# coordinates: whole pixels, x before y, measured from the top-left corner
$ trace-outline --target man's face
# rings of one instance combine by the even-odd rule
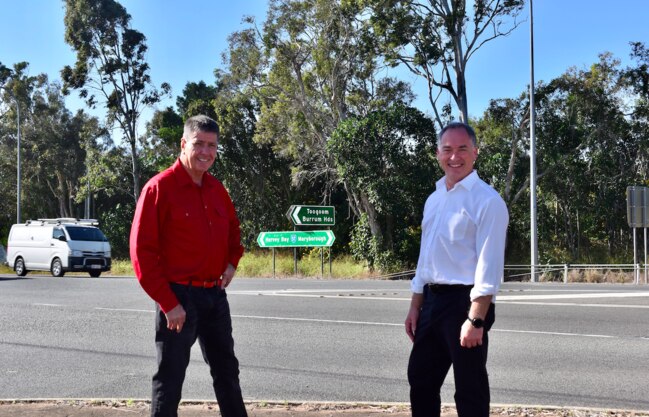
[[[478,152],[467,132],[461,128],[453,128],[446,131],[441,138],[440,144],[437,151],[437,157],[440,165],[446,175],[446,182],[448,189],[452,188],[455,184],[463,179],[471,173],[473,169],[473,165],[477,157]]]
[[[192,177],[200,178],[212,165],[216,159],[218,138],[216,133],[196,131],[198,132],[186,132],[181,140],[181,148],[182,150],[181,161]]]

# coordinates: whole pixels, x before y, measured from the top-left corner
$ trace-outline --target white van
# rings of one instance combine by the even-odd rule
[[[99,277],[102,271],[108,271],[111,267],[111,249],[108,240],[98,226],[97,220],[91,219],[59,218],[55,219],[46,219],[30,220],[23,224],[15,224],[11,228],[7,245],[7,264],[15,271],[18,276],[24,276],[29,270],[39,270],[50,271],[53,276],[60,277],[66,272],[88,272],[91,277]]]

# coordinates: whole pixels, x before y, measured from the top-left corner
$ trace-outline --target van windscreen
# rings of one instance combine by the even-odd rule
[[[71,240],[80,241],[107,241],[107,239],[103,233],[99,229],[90,227],[68,226],[66,229],[69,235]]]

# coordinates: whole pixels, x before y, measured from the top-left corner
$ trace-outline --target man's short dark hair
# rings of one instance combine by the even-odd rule
[[[183,135],[186,132],[203,132],[216,133],[219,137],[219,127],[216,121],[209,117],[204,115],[199,115],[188,118],[184,125],[184,130]]]
[[[473,143],[474,147],[477,147],[477,140],[476,135],[474,130],[471,126],[466,123],[462,122],[451,122],[442,129],[439,134],[437,144],[439,149],[441,143],[441,139],[443,135],[447,130],[456,129],[463,129],[468,135]]]

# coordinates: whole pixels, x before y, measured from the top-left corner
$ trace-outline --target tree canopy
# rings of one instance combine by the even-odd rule
[[[65,18],[65,41],[77,52],[77,60],[74,66],[67,66],[61,71],[65,94],[70,89],[78,89],[80,97],[86,100],[87,105],[92,108],[100,101],[105,105],[107,112],[106,125],[111,126],[116,122],[123,134],[123,138],[130,146],[132,169],[133,197],[137,200],[140,190],[139,160],[137,155],[138,121],[144,107],[157,103],[160,99],[161,95],[170,91],[170,86],[164,82],[159,92],[151,83],[149,72],[150,68],[146,60],[146,37],[140,32],[130,27],[130,16],[122,5],[113,0],[65,0],[66,11]]]

